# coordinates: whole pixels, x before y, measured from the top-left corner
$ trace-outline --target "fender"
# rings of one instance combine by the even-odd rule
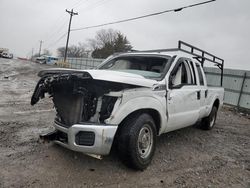
[[[105,122],[105,123],[110,124],[114,124],[118,125],[130,114],[138,110],[147,109],[151,109],[155,110],[159,113],[161,120],[160,118],[159,133],[160,135],[165,129],[165,128],[167,121],[167,117],[165,111],[166,113],[166,108],[160,101],[153,97],[136,97],[118,105],[116,107],[113,111],[110,117],[111,118],[106,119]],[[116,101],[119,102],[121,101]]]
[[[207,102],[208,105],[206,105],[207,107],[206,115],[207,117],[210,113],[212,109],[214,103],[218,98],[219,102],[219,109],[221,107],[222,103],[222,99],[219,98],[221,97],[217,94],[215,95],[209,96],[209,100]]]

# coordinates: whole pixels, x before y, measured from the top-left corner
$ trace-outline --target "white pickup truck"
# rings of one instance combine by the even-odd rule
[[[57,113],[54,124],[54,131],[41,135],[41,139],[52,140],[56,143],[69,149],[97,157],[109,154],[112,146],[116,146],[119,155],[126,165],[135,169],[145,169],[150,163],[153,157],[156,145],[156,136],[185,127],[193,125],[198,121],[202,129],[209,130],[213,128],[216,120],[217,112],[223,103],[224,89],[220,87],[208,87],[205,75],[202,67],[205,61],[211,62],[218,66],[221,70],[223,76],[223,60],[213,55],[181,41],[179,41],[179,46],[175,49],[166,49],[147,51],[139,51],[116,54],[108,58],[95,70],[76,70],[59,68],[40,71],[38,74],[41,78],[36,87],[30,103],[33,105],[47,93],[51,96]]]

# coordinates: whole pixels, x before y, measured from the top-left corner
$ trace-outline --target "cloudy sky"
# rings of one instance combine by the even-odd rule
[[[217,0],[216,2],[180,11],[120,24],[85,30],[71,32],[70,44],[76,44],[80,42],[86,42],[86,39],[93,38],[97,30],[112,28],[120,31],[125,34],[135,49],[146,49],[167,48],[176,47],[178,40],[182,40],[192,44],[225,59],[225,66],[229,68],[246,69],[250,70],[250,63],[249,59],[250,47],[250,0]],[[66,38],[64,35],[67,31],[69,16],[64,10],[73,8],[80,14],[73,17],[72,25],[72,29],[100,24],[170,9],[204,1],[206,0],[103,0],[0,0],[0,47],[9,48],[11,52],[18,56],[27,57],[31,55],[32,48],[34,48],[34,53],[39,51],[39,41],[43,40],[43,48],[46,48],[55,53],[58,47],[65,46]]]

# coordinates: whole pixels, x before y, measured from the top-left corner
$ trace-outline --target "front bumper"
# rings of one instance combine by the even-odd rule
[[[95,124],[75,124],[68,128],[66,128],[56,123],[54,124],[56,130],[52,133],[46,135],[49,135],[49,140],[53,140],[56,143],[71,150],[85,153],[86,154],[104,155],[108,155],[111,149],[111,148],[114,138],[116,132],[118,127],[117,125]],[[81,140],[85,141],[89,139],[89,138],[93,140],[93,142],[91,141],[85,142],[86,144],[79,143],[79,133],[91,133],[91,135],[82,134],[81,139]],[[63,135],[60,133],[63,133],[64,137],[62,140],[59,135]],[[45,138],[45,136],[42,137]]]

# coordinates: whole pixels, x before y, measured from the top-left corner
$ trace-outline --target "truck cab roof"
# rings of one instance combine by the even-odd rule
[[[177,48],[163,49],[152,50],[140,51],[135,51],[117,54],[114,54],[114,56],[130,56],[130,55],[134,56],[138,55],[139,56],[147,56],[172,57],[176,56],[178,60],[181,57],[192,59],[196,59],[201,65],[203,67],[205,62],[209,62],[214,64],[216,66],[221,70],[221,85],[222,87],[223,77],[224,60],[214,55],[196,47],[182,41],[178,41],[178,46]]]

